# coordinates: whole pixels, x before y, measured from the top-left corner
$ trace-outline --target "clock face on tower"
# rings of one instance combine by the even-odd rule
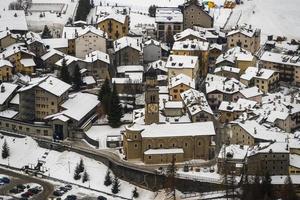
[[[156,104],[148,104],[147,108],[148,106],[148,113],[157,113],[158,111],[158,105]]]

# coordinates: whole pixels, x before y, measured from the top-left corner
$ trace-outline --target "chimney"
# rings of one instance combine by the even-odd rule
[[[258,129],[254,128],[254,134],[257,134],[257,130]]]
[[[64,38],[66,38],[66,32],[64,32]]]
[[[4,93],[5,91],[5,87],[2,83],[1,89],[1,93]]]

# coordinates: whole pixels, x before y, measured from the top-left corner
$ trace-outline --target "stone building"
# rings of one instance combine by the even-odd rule
[[[10,61],[6,60],[0,59],[0,81],[2,82],[6,81],[10,81],[12,78],[13,65],[12,65]]]
[[[209,28],[213,27],[214,22],[214,18],[209,13],[205,11],[203,5],[202,5],[196,0],[190,0],[183,4],[183,19],[184,29],[191,28],[194,26],[198,26],[202,27]]]

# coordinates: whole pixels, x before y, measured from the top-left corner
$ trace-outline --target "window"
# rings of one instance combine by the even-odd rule
[[[185,143],[185,147],[189,146],[188,145],[188,143]]]
[[[198,142],[198,146],[201,146],[201,142]]]
[[[149,149],[151,149],[151,145],[149,143],[148,148]]]
[[[174,93],[178,93],[178,90],[176,89],[174,89]]]
[[[151,160],[152,157],[151,156],[147,156],[149,157],[147,158]]]
[[[160,144],[160,148],[164,147],[162,146],[164,145]]]
[[[134,144],[134,148],[138,148],[138,145],[136,144]]]

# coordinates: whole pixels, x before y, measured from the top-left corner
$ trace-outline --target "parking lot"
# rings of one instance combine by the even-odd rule
[[[4,195],[21,197],[21,194],[27,192],[31,188],[35,188],[37,186],[39,186],[43,189],[38,192],[38,194],[32,194],[32,196],[30,199],[36,200],[47,199],[51,196],[54,190],[54,186],[50,183],[41,180],[36,178],[24,175],[7,170],[0,168],[0,174],[7,176],[10,180],[10,182],[1,186],[0,187],[0,195]],[[11,189],[16,189],[18,188],[19,189],[18,194],[14,193],[16,194],[10,193]],[[30,188],[26,188],[29,184]],[[24,187],[20,186],[23,185]],[[20,188],[22,187],[23,189]]]

